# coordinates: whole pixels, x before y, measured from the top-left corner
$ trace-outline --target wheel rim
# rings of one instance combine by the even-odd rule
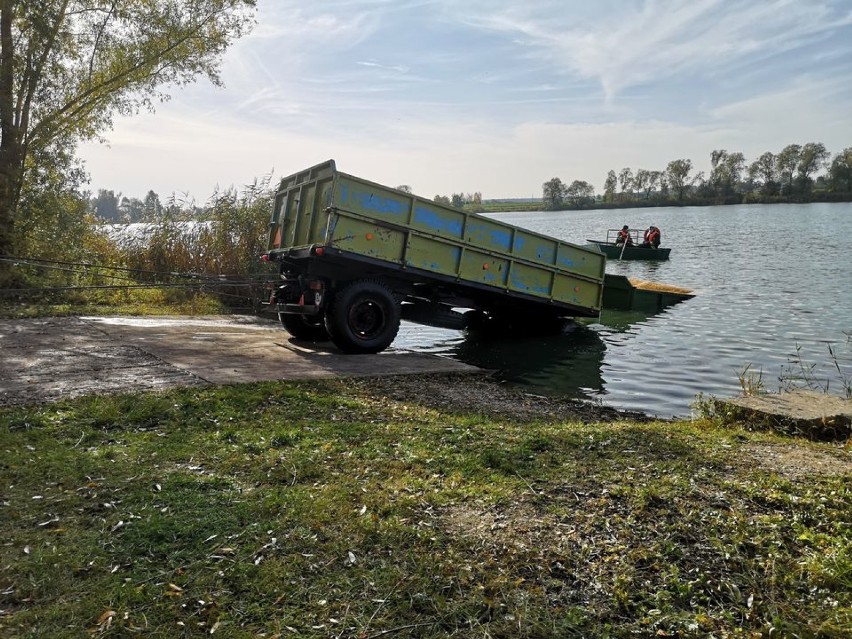
[[[386,323],[386,315],[384,307],[373,300],[365,299],[356,304],[351,307],[348,317],[348,321],[353,333],[360,339],[371,339],[380,334]]]

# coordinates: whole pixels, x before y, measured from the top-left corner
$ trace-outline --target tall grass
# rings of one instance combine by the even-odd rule
[[[119,242],[117,247],[127,264],[136,269],[160,273],[167,272],[189,273],[212,276],[249,277],[258,272],[258,257],[266,249],[266,235],[273,194],[269,184],[271,177],[267,176],[244,187],[241,191],[231,188],[214,193],[206,206],[199,213],[191,202],[172,201],[159,218],[153,221],[144,242],[132,241]]]
[[[34,215],[38,223],[27,229],[16,269],[15,291],[6,291],[4,298],[26,303],[35,313],[77,312],[90,307],[116,307],[122,312],[150,312],[157,306],[180,311],[196,308],[204,312],[218,309],[253,308],[258,295],[258,282],[268,278],[258,258],[265,249],[267,226],[273,199],[270,174],[239,189],[231,188],[215,192],[204,207],[198,207],[190,200],[173,198],[156,218],[130,232],[105,225],[85,213],[79,196],[58,202],[63,214]]]

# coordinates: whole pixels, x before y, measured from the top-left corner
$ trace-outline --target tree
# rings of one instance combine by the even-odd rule
[[[613,202],[615,199],[615,195],[618,183],[618,179],[614,170],[610,170],[607,175],[604,185],[604,201],[609,202]]]
[[[683,200],[685,190],[688,184],[688,177],[692,167],[692,162],[688,159],[679,159],[669,162],[666,169],[665,174],[669,186],[677,193],[678,201]]]
[[[719,150],[715,150],[711,152],[711,172],[709,181],[717,192],[720,190],[721,186],[725,180],[724,171],[724,165],[723,160],[727,155],[727,151],[723,149]]]
[[[845,149],[834,157],[829,170],[830,182],[832,190],[840,192],[852,193],[852,146]]]
[[[823,143],[813,143],[811,142],[804,145],[801,149],[797,166],[798,178],[800,182],[802,193],[806,193],[810,191],[812,181],[811,175],[818,170],[825,167],[827,161],[830,156]]]
[[[654,171],[659,186],[661,198],[665,200],[669,197],[670,183],[666,171]]]
[[[645,193],[645,198],[648,199],[659,176],[659,172],[652,171],[644,169],[638,169],[634,179],[634,186],[637,190]]]
[[[618,178],[621,189],[622,194],[626,194],[630,190],[632,190],[634,182],[634,178],[631,168],[625,167],[619,172]]]
[[[561,210],[564,206],[564,200],[567,194],[567,188],[560,178],[556,177],[542,184],[543,194],[543,204],[545,210]]]
[[[731,195],[734,191],[735,185],[741,181],[741,176],[745,166],[745,157],[741,152],[729,153],[725,150],[714,150],[711,154],[711,164],[712,168],[710,181],[718,195],[726,196]]]
[[[781,180],[785,182],[787,186],[786,195],[791,195],[793,191],[793,182],[796,168],[799,163],[799,158],[801,151],[801,146],[796,144],[792,144],[785,147],[777,156],[777,165]]]
[[[68,260],[79,258],[79,251],[85,247],[86,237],[91,231],[91,218],[92,206],[89,193],[80,193],[87,178],[79,162],[67,149],[57,149],[48,158],[39,153],[28,156],[28,178],[23,186],[18,207],[20,239],[18,248],[21,255],[49,256],[53,259]],[[117,204],[113,193],[113,205]],[[18,275],[22,281],[27,277]],[[45,285],[41,280],[38,285]]]
[[[409,194],[413,193],[412,187],[411,186],[406,184],[401,184],[403,185],[399,185],[395,188],[398,190]]]
[[[745,169],[746,160],[744,154],[740,152],[737,152],[728,154],[724,161],[726,182],[725,185],[725,194],[733,193],[736,185],[742,181],[742,174]]]
[[[98,194],[94,201],[94,208],[96,216],[103,220],[108,220],[112,222],[117,222],[120,218],[118,209],[119,199],[112,190],[99,189]]]
[[[764,195],[768,196],[775,195],[778,190],[778,164],[777,157],[771,152],[768,151],[763,154],[749,166],[748,171],[749,176],[753,181],[757,181],[761,183],[761,189]]]
[[[158,194],[152,190],[149,190],[144,199],[144,217],[149,221],[154,221],[160,217],[162,210],[162,206]]]
[[[119,210],[121,221],[127,223],[132,222],[136,222],[142,219],[144,212],[144,203],[137,198],[122,197],[119,206]]]
[[[111,126],[114,114],[129,115],[168,97],[160,87],[186,85],[203,75],[219,86],[218,66],[225,49],[252,26],[255,0],[62,0],[0,0],[0,254],[12,254],[16,243],[17,209],[30,164],[27,157],[54,149],[73,149],[77,141],[95,139]]]
[[[454,208],[458,208],[460,209],[464,207],[465,202],[465,198],[463,193],[454,193],[451,197],[451,204]]]
[[[451,202],[449,197],[444,195],[436,195],[433,199],[433,201],[439,204],[441,204],[449,206]]]
[[[592,185],[586,181],[574,180],[570,185],[565,188],[565,195],[570,198],[572,205],[579,206],[588,201],[593,201],[595,193]]]

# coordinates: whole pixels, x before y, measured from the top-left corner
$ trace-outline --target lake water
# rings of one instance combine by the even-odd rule
[[[804,368],[831,392],[842,394],[844,381],[852,378],[852,215],[852,203],[829,204],[664,208],[493,214],[494,218],[582,245],[586,239],[605,238],[607,229],[628,225],[642,230],[652,224],[662,229],[663,245],[673,248],[669,262],[607,262],[607,272],[693,288],[697,296],[654,316],[604,312],[599,321],[587,322],[564,335],[490,342],[463,332],[432,328],[404,322],[393,348],[438,354],[496,371],[500,379],[523,386],[534,394],[557,394],[594,400],[621,409],[639,410],[664,417],[689,415],[695,395],[735,396],[741,392],[739,378],[745,369],[762,376],[763,385],[771,392]]]

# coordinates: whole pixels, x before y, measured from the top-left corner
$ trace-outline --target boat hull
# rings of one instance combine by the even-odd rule
[[[592,240],[587,240],[588,243],[594,246],[609,259],[638,260],[668,260],[671,248],[646,248],[639,246],[630,246],[626,247],[610,243]]]

